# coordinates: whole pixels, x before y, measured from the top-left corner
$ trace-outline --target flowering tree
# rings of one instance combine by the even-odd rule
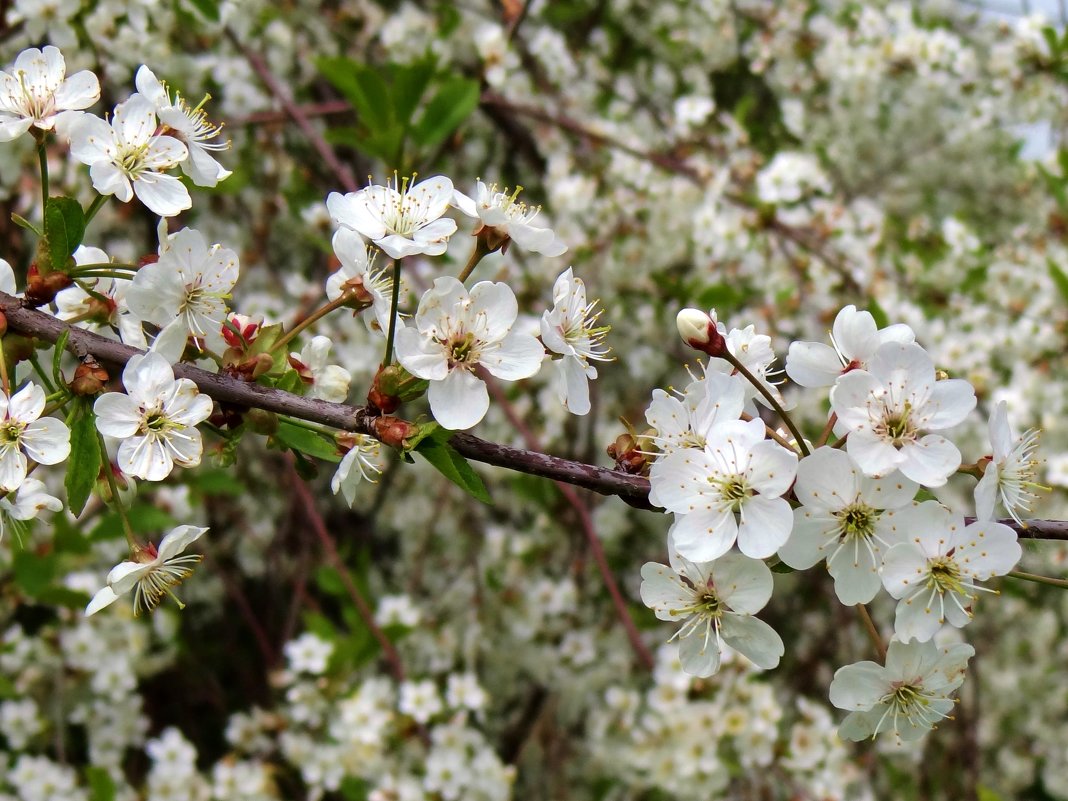
[[[1068,456],[1063,363],[1068,300],[1068,156],[1019,141],[1062,122],[1068,38],[1038,16],[1002,21],[961,6],[827,3],[507,3],[485,7],[188,1],[160,5],[16,1],[2,19],[7,68],[0,75],[0,176],[6,249],[0,262],[0,570],[5,588],[0,631],[0,798],[122,800],[637,798],[1068,798],[1064,677]]]

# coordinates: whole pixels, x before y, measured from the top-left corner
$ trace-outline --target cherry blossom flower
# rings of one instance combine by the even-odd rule
[[[590,361],[610,361],[604,341],[610,326],[596,326],[601,310],[594,311],[598,301],[587,304],[584,282],[573,276],[572,268],[568,268],[556,280],[553,291],[554,307],[544,312],[540,323],[542,340],[548,350],[563,357],[553,361],[556,379],[555,384],[558,396],[567,409],[577,415],[584,415],[590,412],[589,387],[588,381],[597,377],[597,371]]]
[[[537,372],[544,357],[544,348],[533,335],[511,331],[518,314],[518,304],[512,291],[505,283],[479,282],[469,292],[456,278],[439,277],[421,299],[415,318],[415,326],[397,330],[396,357],[404,368],[417,377],[429,380],[428,398],[435,421],[449,430],[469,429],[482,420],[489,407],[488,391],[474,371],[480,365],[498,379],[512,381],[530,377]]]
[[[143,349],[148,345],[140,321],[132,314],[126,302],[126,294],[132,282],[128,280],[105,277],[101,278],[86,278],[56,294],[55,301],[58,318],[103,335],[114,337],[113,329],[117,331],[120,339],[126,344]],[[79,246],[74,252],[73,257],[76,264],[80,266],[91,264],[108,264],[110,259],[104,251],[95,247]],[[92,290],[93,294],[88,293],[82,285]]]
[[[116,461],[124,473],[151,481],[159,481],[167,477],[175,466],[191,467],[200,463],[203,441],[196,425],[210,417],[213,405],[210,398],[199,393],[195,384],[189,379],[175,379],[171,366],[161,354],[150,352],[132,357],[124,369],[122,378],[126,393],[105,393],[96,400],[94,410],[97,416],[96,425],[101,434],[120,439]]]
[[[295,369],[306,386],[306,396],[335,403],[343,403],[348,396],[351,379],[349,371],[340,366],[327,363],[332,344],[328,337],[319,335],[312,338],[299,354],[291,353],[288,358],[290,366]]]
[[[814,388],[833,385],[841,374],[857,369],[866,370],[878,347],[888,342],[911,343],[915,341],[915,334],[909,326],[902,324],[892,325],[882,329],[878,328],[872,315],[866,311],[858,311],[855,306],[849,305],[838,311],[830,334],[831,346],[815,342],[795,342],[790,345],[785,367],[787,374],[793,381],[801,386]]]
[[[362,480],[374,482],[373,474],[381,473],[381,446],[377,439],[361,434],[344,434],[344,439],[340,444],[347,445],[349,449],[342,459],[331,481],[331,489],[334,495],[341,493],[350,507],[354,505],[357,487]]]
[[[756,333],[754,324],[741,329],[732,329],[728,332],[722,322],[715,322],[714,312],[711,318],[716,324],[718,333],[728,352],[737,359],[776,400],[782,408],[788,409],[792,406],[782,396],[777,385],[780,381],[781,372],[773,366],[776,359],[770,336]],[[746,411],[755,416],[758,409],[750,402],[754,400],[770,408],[770,404],[766,397],[752,384],[746,380],[745,384],[747,403]],[[705,371],[713,370],[733,375],[736,368],[727,360],[720,358],[710,358]]]
[[[975,653],[971,645],[959,644],[940,649],[930,642],[908,644],[894,640],[888,645],[885,668],[869,660],[842,667],[836,672],[830,687],[830,699],[834,707],[851,711],[839,728],[839,735],[845,740],[858,741],[874,737],[883,732],[892,731],[904,741],[917,740],[950,714],[956,704],[950,696],[963,682],[967,662]]]
[[[473,234],[485,236],[492,252],[499,248],[506,253],[510,242],[515,242],[521,249],[552,257],[561,256],[567,249],[565,244],[557,238],[552,230],[531,224],[540,212],[541,206],[531,207],[517,200],[522,189],[498,191],[497,184],[488,185],[479,179],[476,186],[476,195],[474,199],[458,191],[454,191],[452,205],[468,216],[480,221]]]
[[[739,549],[745,555],[759,559],[770,557],[787,541],[794,523],[790,504],[780,496],[788,490],[794,479],[797,465],[797,455],[766,438],[763,420],[725,422],[712,428],[704,449],[687,448],[674,451],[653,465],[650,480],[656,501],[677,515],[671,531],[679,555],[694,561],[711,561],[725,554],[737,540]]]
[[[1036,496],[1034,489],[1039,487],[1035,480],[1039,462],[1033,455],[1037,448],[1039,431],[1032,429],[1017,437],[1008,420],[1006,402],[998,403],[989,422],[989,433],[993,454],[986,463],[985,470],[974,491],[976,515],[979,519],[992,519],[996,502],[999,498],[1007,513],[1021,526],[1020,511],[1028,512]]]
[[[67,77],[65,61],[57,47],[47,46],[42,49],[32,48],[20,52],[9,71],[0,72],[0,141],[8,142],[25,133],[32,127],[46,131],[58,126],[62,128],[67,120],[72,121],[85,109],[94,104],[101,97],[98,79],[91,71],[84,70]]]
[[[823,446],[799,462],[794,492],[802,506],[794,511],[794,528],[789,540],[777,553],[788,566],[801,570],[808,569],[825,557],[839,599],[845,606],[871,602],[881,587],[879,572],[885,550],[902,539],[884,510],[901,508],[911,503],[919,488],[915,482],[896,474],[883,479],[865,477],[846,452]]]
[[[352,291],[361,308],[367,303],[374,314],[363,317],[369,330],[376,331],[383,335],[388,330],[391,310],[393,279],[388,268],[374,269],[374,256],[369,254],[362,238],[355,231],[341,227],[333,236],[333,249],[341,264],[340,268],[329,276],[326,285],[326,295],[329,300],[334,301],[346,291]]]
[[[0,392],[0,491],[10,492],[18,489],[26,479],[29,459],[44,465],[58,464],[66,459],[70,452],[70,433],[66,425],[60,420],[50,417],[40,418],[46,404],[46,397],[42,388],[30,382],[12,396]]]
[[[177,177],[164,173],[187,159],[187,147],[174,137],[156,134],[157,120],[152,103],[140,94],[135,94],[116,107],[111,122],[86,114],[72,124],[70,132],[71,154],[79,161],[89,166],[93,187],[102,195],[114,195],[123,202],[129,202],[135,194],[153,213],[167,218],[191,207],[191,199],[185,187]]]
[[[452,181],[444,176],[434,176],[417,183],[395,177],[392,185],[373,185],[349,194],[331,193],[327,199],[327,206],[332,218],[340,225],[356,231],[373,243],[392,258],[401,258],[415,254],[440,255],[446,251],[448,238],[457,230],[455,220],[441,217],[448,208],[454,192]]]
[[[713,371],[687,385],[685,393],[678,397],[661,389],[653,389],[653,399],[645,413],[647,422],[654,430],[653,440],[663,455],[682,448],[704,449],[711,431],[717,424],[739,419],[745,404],[745,382],[739,377]]]
[[[903,642],[915,639],[923,642],[931,639],[944,623],[960,628],[970,622],[974,603],[980,591],[990,591],[976,583],[1010,572],[1023,554],[1014,531],[1007,526],[993,521],[978,521],[966,526],[963,517],[950,511],[936,501],[926,502],[895,512],[895,524],[909,539],[894,545],[885,554],[882,571],[882,581],[890,595],[899,600],[895,620],[895,633]]]
[[[175,91],[173,99],[168,88],[148,67],[142,65],[134,78],[137,91],[152,103],[161,122],[165,128],[163,132],[173,136],[185,145],[188,151],[188,158],[181,162],[182,169],[197,186],[212,187],[232,175],[209,152],[229,149],[229,141],[211,141],[220,136],[222,126],[210,122],[201,104],[192,109],[180,94]]]
[[[29,477],[21,483],[13,498],[7,497],[0,498],[0,540],[2,540],[7,527],[10,526],[18,532],[20,523],[36,519],[43,510],[57,512],[63,509],[62,501],[48,493],[45,484],[39,480]]]
[[[85,614],[89,616],[110,605],[122,595],[134,590],[134,614],[138,615],[145,610],[151,611],[169,594],[182,609],[185,605],[174,595],[173,588],[189,577],[195,565],[201,561],[202,554],[181,554],[191,544],[204,534],[209,529],[182,524],[164,536],[157,547],[151,544],[133,548],[130,559],[114,567],[108,574],[106,586],[97,592],[86,608]]]
[[[239,275],[239,265],[236,253],[217,244],[209,248],[202,234],[194,229],[185,228],[161,241],[158,261],[143,267],[136,274],[127,292],[127,302],[130,309],[138,318],[162,327],[151,349],[162,354],[172,363],[179,361],[189,336],[200,338],[207,349],[219,352],[226,348],[221,329],[227,313],[226,302]]]
[[[832,408],[837,416],[836,433],[848,435],[847,450],[867,476],[883,477],[898,469],[907,477],[929,487],[940,487],[961,464],[960,452],[954,444],[942,436],[923,432],[945,429],[960,423],[976,405],[974,390],[968,382],[960,379],[937,380],[932,360],[923,348],[913,343],[889,342],[877,349],[867,370],[853,370],[840,377],[830,393]]]
[[[708,677],[718,672],[724,642],[760,667],[768,670],[777,666],[785,650],[781,639],[771,627],[753,616],[766,605],[773,592],[773,578],[770,570],[763,562],[737,554],[728,554],[714,562],[694,563],[676,554],[669,541],[669,566],[651,562],[643,565],[640,593],[643,603],[654,611],[658,619],[682,624],[671,639],[679,639],[679,658],[685,672],[696,677]]]

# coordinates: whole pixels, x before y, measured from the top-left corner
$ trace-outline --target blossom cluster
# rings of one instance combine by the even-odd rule
[[[769,337],[728,329],[711,314],[688,308],[678,314],[678,328],[685,342],[710,356],[699,377],[676,395],[657,390],[647,411],[651,501],[674,515],[667,542],[671,568],[651,562],[642,567],[642,600],[663,620],[679,621],[680,658],[685,671],[702,678],[716,673],[726,644],[761,668],[775,668],[785,650],[776,631],[754,616],[772,598],[773,574],[764,560],[774,558],[790,569],[804,570],[824,561],[842,605],[868,605],[882,590],[897,601],[893,637],[885,667],[867,662],[840,668],[830,688],[831,702],[852,712],[840,730],[843,737],[860,740],[889,730],[906,740],[919,737],[953,710],[949,694],[961,684],[971,648],[961,644],[939,654],[933,640],[944,626],[960,628],[970,623],[985,580],[1010,573],[1023,555],[1014,530],[992,518],[998,500],[1017,522],[1028,509],[1035,484],[1034,431],[1016,437],[1001,403],[989,424],[990,451],[972,471],[982,475],[974,490],[975,522],[935,500],[921,500],[920,492],[941,488],[961,466],[961,452],[943,433],[962,423],[977,405],[970,383],[937,374],[933,361],[906,324],[879,328],[870,313],[847,305],[836,316],[828,344],[800,341],[789,346],[785,374],[802,388],[829,389],[830,416],[818,442],[810,442],[770,428],[747,394],[759,389],[786,422],[791,418],[767,380],[775,373]]]

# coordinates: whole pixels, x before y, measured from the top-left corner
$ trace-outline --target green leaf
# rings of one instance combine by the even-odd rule
[[[12,213],[11,218],[14,223],[23,229],[31,231],[39,237],[43,237],[45,233],[35,225],[26,219],[16,213]]]
[[[298,426],[281,419],[273,437],[288,448],[323,460],[336,463],[341,460],[334,440],[316,432]]]
[[[477,500],[491,505],[492,501],[481,478],[464,458],[451,446],[431,436],[421,441],[415,450],[443,475]]]
[[[70,430],[70,442],[71,448],[65,480],[65,485],[69,510],[75,515],[80,515],[97,481],[102,463],[99,439],[96,428],[96,419],[88,398],[78,398],[71,413],[68,417],[67,424]]]
[[[131,527],[136,534],[157,535],[176,526],[177,522],[172,516],[162,509],[147,503],[137,502],[132,505],[127,514]]]
[[[195,8],[207,19],[216,22],[220,20],[220,12],[216,0],[187,0],[188,3]]]
[[[474,80],[456,76],[445,81],[440,87],[427,105],[416,124],[412,128],[413,139],[422,147],[427,148],[436,146],[457,129],[478,106],[480,91],[479,83]]]
[[[428,56],[416,62],[406,65],[393,65],[392,70],[392,95],[394,115],[396,121],[406,128],[410,125],[413,115],[434,77],[436,67],[433,57]]]
[[[86,779],[89,786],[91,801],[115,801],[116,791],[115,783],[106,769],[95,766],[88,766],[85,770]]]
[[[84,213],[79,203],[74,199],[61,196],[49,197],[45,206],[44,221],[44,233],[48,246],[52,269],[65,271],[72,254],[81,243],[84,235],[86,224]]]
[[[886,328],[889,324],[889,320],[886,313],[874,298],[869,301],[867,309],[872,316],[878,328]]]
[[[90,598],[88,594],[62,586],[53,585],[45,588],[36,594],[36,600],[43,604],[81,610],[89,603]]]
[[[218,468],[210,468],[202,470],[191,477],[189,484],[203,495],[240,497],[248,492],[248,488],[229,471]]]
[[[1064,300],[1068,301],[1068,275],[1051,259],[1047,260],[1050,277]]]
[[[325,565],[319,567],[315,573],[315,582],[319,589],[328,594],[341,597],[346,595],[347,591],[340,575],[334,568]]]
[[[345,97],[352,104],[364,126],[371,130],[386,130],[394,127],[392,116],[393,105],[390,101],[388,87],[378,71],[344,57],[316,59],[316,65],[319,70]]]
[[[57,574],[57,557],[54,552],[42,555],[32,551],[25,550],[15,553],[13,561],[13,570],[15,581],[20,590],[28,596],[35,598],[43,592],[51,585]]]

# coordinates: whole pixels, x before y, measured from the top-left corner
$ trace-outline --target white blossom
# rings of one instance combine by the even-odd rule
[[[479,179],[474,199],[456,190],[451,203],[464,214],[479,220],[479,226],[474,230],[475,235],[484,234],[487,229],[492,229],[493,239],[499,240],[502,252],[507,250],[509,241],[515,242],[521,249],[552,257],[561,256],[568,248],[550,229],[531,224],[540,212],[541,206],[531,207],[517,200],[522,188],[498,190],[497,183],[488,185]]]
[[[722,648],[725,643],[744,655],[758,667],[770,669],[776,666],[784,652],[782,641],[771,627],[753,616],[766,605],[773,591],[773,578],[770,570],[763,562],[737,554],[728,554],[713,562],[695,563],[677,555],[669,542],[670,567],[650,562],[642,566],[641,598],[644,604],[652,609],[660,620],[680,622],[681,626],[672,639],[680,639],[679,656],[684,670],[693,676],[706,677],[715,674],[720,667]]]
[[[482,420],[490,405],[485,383],[475,374],[476,367],[481,366],[498,379],[512,381],[530,377],[537,372],[544,357],[544,348],[534,336],[511,330],[518,315],[518,304],[512,291],[505,283],[479,282],[468,292],[456,278],[439,276],[421,300],[415,318],[415,326],[397,330],[396,357],[404,368],[417,377],[429,380],[428,398],[435,420],[446,429],[461,430],[470,428]]]
[[[584,282],[573,276],[572,268],[568,268],[556,280],[553,291],[554,307],[543,313],[540,323],[542,341],[548,350],[562,357],[553,361],[557,395],[568,410],[577,415],[587,415],[590,410],[589,387],[588,381],[597,378],[597,369],[589,362],[611,360],[604,342],[610,327],[596,325],[602,310],[596,310],[597,301],[587,304]]]
[[[840,377],[830,393],[832,408],[837,416],[835,431],[841,435],[848,434],[847,450],[864,472],[871,477],[887,476],[897,469],[910,479],[929,487],[940,487],[961,464],[960,451],[944,436],[924,432],[946,429],[960,423],[976,405],[974,390],[968,382],[960,379],[937,380],[932,360],[924,349],[913,343],[890,342],[879,346],[871,360],[868,370],[854,370]]]
[[[174,137],[156,134],[157,120],[152,103],[141,95],[136,94],[116,107],[110,123],[87,113],[73,123],[70,130],[71,154],[79,161],[89,166],[94,189],[103,196],[114,195],[123,202],[129,202],[135,194],[152,212],[163,217],[173,216],[191,207],[191,199],[185,187],[177,177],[164,173],[188,157],[187,147]]]
[[[91,615],[111,604],[126,592],[134,591],[134,611],[136,616],[145,610],[151,611],[168,595],[175,599],[181,609],[185,607],[174,594],[173,588],[191,575],[193,567],[203,558],[200,554],[181,554],[184,550],[206,532],[207,528],[184,525],[177,527],[164,536],[157,547],[151,544],[143,547],[136,547],[131,554],[132,558],[117,565],[109,572],[106,586],[98,591],[85,610],[86,616]]]
[[[967,663],[975,652],[970,645],[960,643],[941,650],[931,642],[906,644],[897,640],[888,645],[885,668],[869,660],[842,667],[836,672],[830,687],[830,698],[832,705],[850,712],[838,730],[843,739],[858,741],[874,737],[890,730],[905,741],[917,740],[941,720],[949,716],[955,705],[950,695],[962,684]]]
[[[12,396],[0,392],[0,491],[10,492],[19,488],[27,478],[28,458],[40,464],[51,465],[64,461],[70,453],[70,433],[63,421],[50,417],[40,417],[46,406],[46,397],[44,391],[34,383],[30,382]]]
[[[354,230],[371,241],[391,258],[401,258],[417,254],[440,255],[445,252],[448,238],[457,230],[455,220],[441,217],[449,207],[454,192],[451,180],[442,176],[435,176],[409,185],[409,179],[395,178],[392,185],[372,185],[361,190],[343,195],[335,192],[328,195],[327,204],[332,218],[340,225]]]
[[[22,51],[8,71],[0,72],[0,142],[10,141],[25,133],[32,127],[45,131],[73,120],[85,109],[94,104],[100,97],[99,81],[94,73],[84,70],[67,77],[64,57],[56,47],[47,46],[42,49],[32,48]]]
[[[105,393],[96,400],[94,407],[99,433],[120,439],[117,457],[118,466],[124,473],[151,481],[159,481],[167,477],[175,466],[191,467],[200,463],[203,441],[196,426],[210,416],[213,406],[212,400],[199,392],[194,382],[185,378],[175,380],[171,365],[159,353],[149,353],[132,357],[124,369],[122,378],[126,393]]]
[[[1038,431],[1032,429],[1017,437],[1008,421],[1007,404],[1000,401],[989,421],[989,436],[993,452],[975,489],[976,516],[980,519],[992,519],[996,503],[999,499],[1006,511],[1017,523],[1022,523],[1019,513],[1030,511],[1031,505],[1037,496],[1034,491],[1038,486],[1035,480],[1039,462],[1034,456],[1038,441]]]

